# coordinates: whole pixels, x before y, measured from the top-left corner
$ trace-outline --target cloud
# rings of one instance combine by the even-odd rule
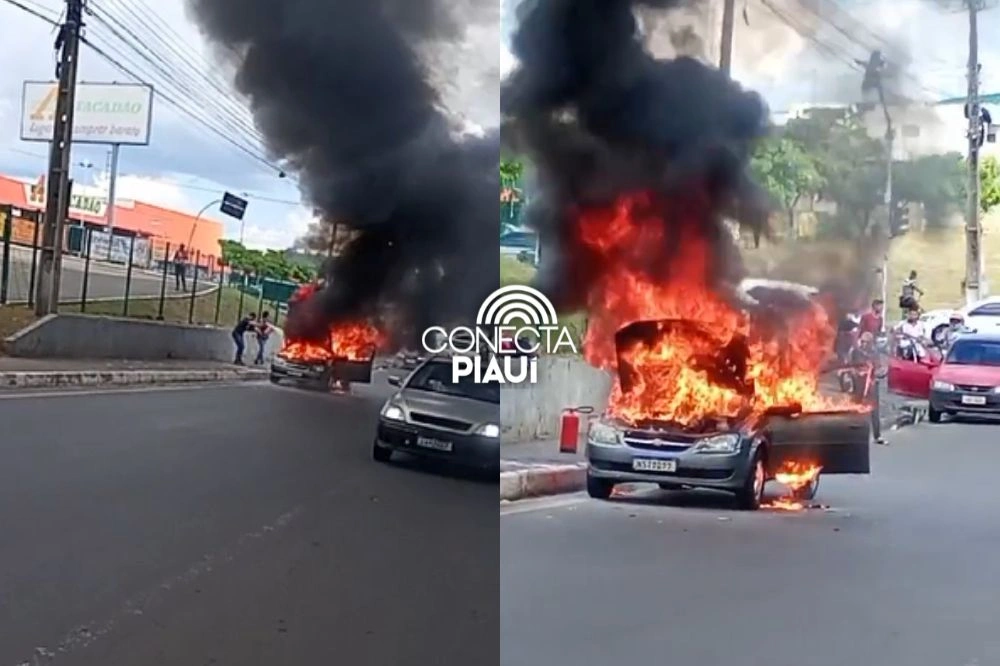
[[[247,247],[255,249],[283,249],[291,247],[297,239],[305,235],[310,225],[319,221],[308,208],[300,207],[292,210],[287,213],[279,225],[265,227],[259,224],[249,223],[244,228],[244,243]]]
[[[190,194],[183,189],[176,181],[152,176],[121,174],[116,180],[116,197],[120,200],[132,200],[150,204],[173,210],[184,211],[191,211],[195,205]],[[109,184],[108,174],[102,173],[95,178],[95,185],[107,191]]]

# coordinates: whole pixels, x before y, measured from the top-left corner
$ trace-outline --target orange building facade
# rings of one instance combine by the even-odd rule
[[[197,253],[200,265],[210,269],[217,266],[221,250],[219,242],[223,237],[224,225],[218,221],[138,201],[118,200],[115,206],[113,225],[115,236],[133,236],[148,241],[151,261],[162,261],[169,245],[171,255],[182,243],[190,249],[192,263]],[[45,207],[45,179],[31,182],[0,175],[0,206],[28,212],[20,215],[15,212],[12,216],[12,242],[31,246],[36,237],[36,219],[40,219]],[[107,231],[108,219],[108,200],[100,190],[74,187],[66,226],[84,226],[95,231]]]

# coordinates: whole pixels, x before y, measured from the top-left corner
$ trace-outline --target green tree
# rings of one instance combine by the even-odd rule
[[[818,108],[807,111],[803,116],[789,120],[780,135],[798,142],[807,153],[812,155],[823,186],[819,197],[835,202],[837,209],[835,224],[826,230],[831,236],[855,238],[870,234],[873,227],[872,213],[883,201],[886,178],[884,145],[881,141],[870,137],[857,112],[853,109],[837,108]]]
[[[499,170],[500,182],[500,230],[501,234],[508,227],[516,225],[523,205],[523,190],[524,164],[520,159],[507,157],[503,157],[500,162]]]
[[[818,168],[814,155],[809,153],[801,143],[789,137],[776,136],[763,141],[757,148],[751,162],[751,170],[758,183],[765,188],[777,205],[781,207],[787,218],[788,230],[796,236],[795,217],[795,207],[803,197],[816,195],[821,189],[825,181]]]
[[[966,195],[966,164],[959,152],[940,155],[929,155],[912,160],[895,163],[893,177],[893,195],[899,201],[910,203],[922,203],[924,210],[927,226],[943,226],[949,213],[961,205]]]
[[[987,213],[1000,204],[1000,161],[994,156],[988,156],[981,161],[980,166],[980,205],[983,212]]]

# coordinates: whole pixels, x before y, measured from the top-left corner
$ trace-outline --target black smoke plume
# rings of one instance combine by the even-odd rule
[[[601,265],[566,258],[579,250],[574,248],[576,209],[611,202],[623,194],[641,190],[655,192],[659,201],[678,201],[677,194],[699,190],[708,202],[705,214],[693,215],[715,254],[715,279],[738,279],[743,271],[724,218],[736,219],[752,231],[763,233],[767,216],[766,197],[749,179],[747,168],[753,145],[767,132],[768,110],[760,95],[743,89],[722,72],[693,58],[657,59],[646,48],[635,18],[635,10],[665,10],[695,6],[699,0],[528,0],[512,45],[521,65],[506,80],[501,95],[505,140],[527,154],[536,167],[541,192],[527,218],[540,233],[544,265],[538,285],[564,308],[583,308],[592,282],[600,277]],[[652,273],[668,268],[677,250],[667,233],[662,248],[643,248],[644,268]],[[692,215],[682,215],[675,224],[691,224]],[[663,211],[669,227],[672,213]]]
[[[459,37],[467,19],[488,5],[484,0],[190,0],[188,9],[214,47],[235,69],[235,88],[246,97],[271,155],[298,175],[305,196],[329,224],[345,225],[355,232],[341,255],[329,264],[324,288],[287,323],[288,335],[321,339],[337,321],[381,317],[394,322],[395,333],[418,333],[429,325],[471,320],[486,295],[499,286],[497,223],[499,135],[459,138],[420,56],[421,50]]]

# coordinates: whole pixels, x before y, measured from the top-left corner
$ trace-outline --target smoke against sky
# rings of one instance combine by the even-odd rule
[[[306,196],[327,221],[343,223],[358,233],[330,269],[329,282],[306,319],[289,325],[309,328],[299,332],[319,336],[336,319],[374,316],[388,307],[413,330],[455,319],[469,319],[489,292],[500,284],[496,261],[498,242],[495,217],[499,142],[497,134],[457,137],[427,65],[426,54],[463,37],[465,24],[495,9],[487,0],[456,2],[411,0],[189,0],[192,13],[207,36],[236,67],[236,89],[246,97],[271,154],[299,175]]]
[[[578,211],[608,205],[635,192],[653,192],[643,200],[641,215],[659,216],[670,229],[651,246],[642,247],[643,260],[650,271],[667,270],[677,255],[676,233],[690,233],[692,223],[700,228],[693,232],[718,255],[709,264],[721,273],[739,270],[732,253],[732,238],[722,222],[725,213],[759,227],[764,222],[763,199],[747,175],[746,166],[754,141],[767,132],[768,109],[759,95],[746,90],[717,69],[693,58],[657,59],[643,45],[633,8],[672,8],[682,3],[666,0],[623,2],[608,0],[553,0],[537,4],[525,15],[513,40],[513,49],[520,62],[501,92],[501,109],[510,122],[505,128],[537,168],[540,191],[538,200],[529,210],[529,223],[540,231],[545,263],[540,286],[564,308],[582,307],[603,267],[578,259],[587,252],[578,246],[583,218]],[[663,209],[665,199],[692,206],[684,211]]]

